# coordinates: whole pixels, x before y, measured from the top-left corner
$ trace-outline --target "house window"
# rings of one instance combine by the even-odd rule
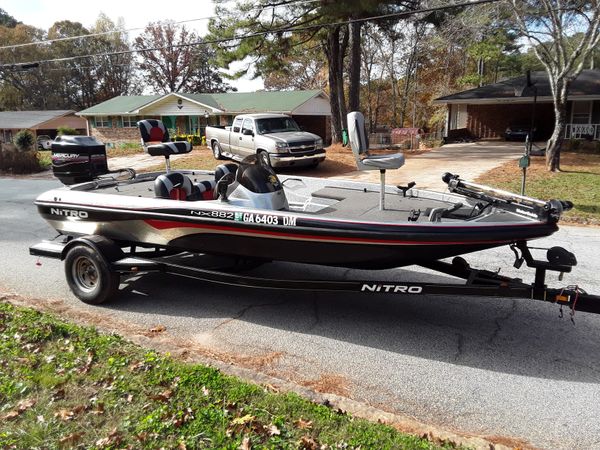
[[[111,126],[111,122],[108,117],[109,116],[96,116],[95,119],[95,124],[96,128],[110,128]]]
[[[571,123],[576,124],[586,124],[590,123],[591,116],[592,110],[592,101],[574,101],[572,105],[572,112]]]
[[[137,126],[137,121],[140,120],[138,116],[122,116],[122,123],[124,128],[136,128]]]

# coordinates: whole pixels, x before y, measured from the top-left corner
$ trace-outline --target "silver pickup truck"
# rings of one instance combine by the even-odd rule
[[[323,141],[318,135],[302,131],[293,118],[282,114],[249,114],[236,116],[231,127],[206,127],[206,141],[216,159],[230,158],[239,161],[249,155],[258,154],[263,162],[273,167],[300,166],[316,166],[325,159],[325,152],[323,148]]]

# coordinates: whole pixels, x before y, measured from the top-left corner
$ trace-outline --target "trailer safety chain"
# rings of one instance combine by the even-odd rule
[[[574,319],[576,308],[577,301],[580,293],[585,294],[584,290],[579,288],[578,285],[568,285],[570,286],[563,287],[558,297],[563,297],[564,290],[569,290],[575,292],[575,297],[570,307],[570,319],[574,326]],[[559,311],[559,318],[564,318],[563,309],[563,304],[561,304]]]

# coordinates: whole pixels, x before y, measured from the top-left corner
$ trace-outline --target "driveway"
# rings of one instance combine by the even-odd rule
[[[484,173],[511,160],[517,160],[524,152],[524,142],[483,141],[481,142],[449,144],[420,155],[410,156],[406,159],[405,165],[398,170],[391,170],[386,173],[386,184],[393,185],[405,185],[409,182],[416,181],[418,187],[422,188],[445,189],[446,185],[441,180],[442,173],[449,172],[461,175],[462,179],[472,180]],[[347,178],[366,181],[379,182],[379,171],[359,171],[344,175],[339,178]]]

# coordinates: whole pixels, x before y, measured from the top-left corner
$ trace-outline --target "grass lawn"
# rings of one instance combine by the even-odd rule
[[[600,154],[563,152],[561,156],[561,166],[562,172],[554,173],[546,171],[544,157],[532,157],[532,163],[527,172],[526,195],[546,200],[555,198],[572,201],[575,207],[563,216],[561,222],[600,225]],[[517,162],[512,161],[488,172],[476,180],[480,183],[520,193],[522,171],[518,166]]]
[[[182,363],[168,356],[143,349],[115,335],[101,334],[94,329],[69,324],[51,315],[0,301],[0,448],[140,448],[299,449],[427,449],[438,448],[427,440],[402,434],[391,427],[354,418],[325,406],[312,403],[294,394],[275,393],[264,387],[244,382],[208,367]]]

